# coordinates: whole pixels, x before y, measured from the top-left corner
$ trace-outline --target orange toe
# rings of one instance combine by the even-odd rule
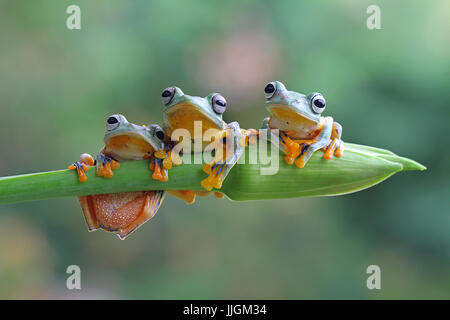
[[[328,159],[326,160],[331,160],[332,158],[332,154],[327,151],[327,152],[324,153],[323,158]]]
[[[295,165],[300,168],[304,168],[305,166],[305,164],[304,157],[302,157],[298,158],[295,162]]]
[[[324,158],[328,160],[332,159],[334,151],[335,151],[336,143],[336,142],[334,139],[333,141],[325,152],[323,156]]]
[[[202,170],[207,174],[210,174],[211,172],[211,168],[213,167],[209,164],[205,164],[202,166]]]
[[[84,182],[88,179],[87,178],[83,170],[79,170],[78,173],[78,178],[79,182]]]
[[[111,165],[110,163],[106,163],[104,167],[104,177],[107,178],[111,178],[114,174],[112,170]]]
[[[335,154],[336,157],[342,157],[343,155],[343,149],[344,148],[340,147],[336,149],[334,154]]]
[[[120,167],[120,163],[114,160],[111,160],[110,164],[110,168],[113,170],[115,170],[119,168]]]
[[[225,198],[224,197],[224,194],[220,192],[214,192],[215,197],[221,199]]]
[[[158,165],[156,164],[154,167],[154,171],[152,175],[152,178],[156,180],[163,181],[167,181],[168,179],[167,175],[166,175],[164,170]]]
[[[286,155],[284,158],[285,162],[290,165],[292,165],[294,162],[295,158],[289,155]]]

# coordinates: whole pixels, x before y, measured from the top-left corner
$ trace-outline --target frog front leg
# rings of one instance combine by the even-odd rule
[[[323,119],[325,121],[321,131],[313,140],[293,140],[297,143],[301,144],[302,148],[300,154],[298,158],[295,162],[296,166],[300,168],[303,168],[314,152],[327,146],[331,138],[333,127],[333,120],[330,116]]]
[[[71,170],[76,170],[77,172],[79,182],[83,182],[87,180],[87,179],[85,172],[89,171],[89,167],[94,166],[95,162],[93,158],[90,154],[85,153],[81,154],[79,160],[74,163],[67,168]]]
[[[245,147],[245,138],[237,122],[233,122],[227,125],[225,130],[223,133],[224,137],[218,141],[215,158],[208,164],[204,164],[202,168],[205,173],[210,175],[200,183],[206,190],[211,191],[213,188],[220,189],[224,180],[232,168],[243,154]]]
[[[329,142],[327,146],[323,148],[324,154],[324,158],[329,160],[333,157],[333,153],[336,157],[342,157],[344,149],[344,144],[342,140],[341,141],[342,131],[342,127],[339,123],[335,122],[334,121],[331,137]]]
[[[301,154],[302,148],[301,144],[296,142],[288,137],[283,131],[275,130],[270,129],[269,125],[270,117],[266,117],[262,122],[261,129],[266,130],[266,134],[261,134],[261,138],[274,144],[285,154],[284,161],[289,164],[293,164],[295,159]]]
[[[107,178],[112,178],[114,174],[113,171],[114,170],[118,169],[120,166],[119,162],[104,152],[104,149],[101,149],[101,150],[97,156],[96,163],[96,168],[97,166],[96,172],[97,176],[101,176]]]
[[[163,181],[168,181],[168,170],[172,169],[173,164],[171,158],[171,151],[167,152],[166,148],[156,151],[152,157],[150,157],[150,161],[149,168],[153,171],[152,178],[156,180]]]

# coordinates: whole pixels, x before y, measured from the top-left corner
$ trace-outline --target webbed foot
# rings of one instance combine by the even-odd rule
[[[342,157],[344,149],[343,142],[343,141],[338,138],[333,138],[335,139],[330,140],[329,144],[325,147],[323,149],[324,153],[323,157],[328,160],[332,159],[333,155],[337,157]]]
[[[120,163],[111,157],[105,154],[101,153],[97,156],[97,170],[96,172],[97,176],[101,176],[106,178],[110,178],[114,176],[113,170],[115,170],[119,168],[120,167]]]
[[[162,159],[156,152],[152,160],[151,158],[150,167],[150,169],[153,170],[152,178],[156,180],[163,181],[168,181],[168,177],[167,170],[164,165],[165,155]]]
[[[68,167],[68,169],[72,170],[76,170],[77,172],[79,182],[83,182],[87,180],[86,174],[85,174],[89,169],[89,167],[94,165],[94,160],[92,156],[86,153],[85,153],[81,155],[80,154],[80,159]]]
[[[309,154],[306,152],[312,145],[316,143],[317,138],[311,139],[297,140],[293,140],[288,137],[284,132],[280,132],[280,140],[284,148],[286,154],[284,158],[285,162],[291,165],[295,162],[296,166],[300,168],[304,167],[308,159],[307,159]]]
[[[168,193],[180,199],[185,201],[187,204],[191,204],[195,202],[195,196],[196,196],[195,192],[194,192],[190,190],[169,190]]]
[[[237,122],[231,122],[227,127],[222,134],[222,139],[218,139],[218,145],[216,149],[216,154],[213,160],[208,164],[202,165],[202,170],[209,175],[208,177],[201,182],[201,184],[206,190],[210,191],[214,188],[219,189],[222,187],[223,182],[230,171],[242,155],[245,148],[245,135],[246,131],[241,130]],[[248,137],[252,134],[249,130],[248,132]]]
[[[224,180],[224,174],[226,170],[230,170],[232,168],[228,168],[226,163],[220,164],[216,163],[214,164],[206,164],[202,166],[202,170],[209,175],[207,178],[201,181],[201,185],[207,190],[210,191],[214,188],[219,189],[221,188]]]

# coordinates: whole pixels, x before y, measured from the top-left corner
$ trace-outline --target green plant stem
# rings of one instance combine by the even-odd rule
[[[221,191],[231,199],[236,201],[315,196],[326,196],[343,194],[358,191],[369,187],[384,180],[397,172],[409,170],[426,170],[424,166],[412,160],[398,156],[387,150],[347,143],[343,158],[322,159],[323,152],[316,152],[304,168],[300,169],[293,165],[287,165],[283,159],[283,154],[279,154],[279,171],[274,175],[261,175],[260,164],[238,164],[231,171],[224,183]],[[6,177],[0,178],[0,204],[13,203],[62,197],[149,190],[203,190],[199,182],[208,176],[201,170],[201,164],[185,164],[174,168],[169,171],[169,181],[165,182],[156,181],[151,178],[151,172],[148,168],[148,161],[142,161],[122,162],[119,169],[114,172],[114,178],[108,179],[96,176],[94,167],[87,172],[88,181],[79,184],[75,171],[62,170]],[[249,157],[247,149],[245,157]]]

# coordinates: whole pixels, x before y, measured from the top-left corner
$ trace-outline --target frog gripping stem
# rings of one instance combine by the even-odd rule
[[[85,182],[87,179],[85,172],[89,171],[89,167],[94,165],[94,160],[92,156],[86,153],[84,153],[80,155],[80,159],[68,167],[68,169],[72,170],[76,170],[77,172],[79,182]]]
[[[168,169],[172,168],[172,163],[167,160],[168,156],[167,152],[164,150],[160,150],[156,152],[155,151],[153,159],[151,159],[150,169],[154,171],[152,175],[152,178],[156,180],[163,181],[167,181],[168,179],[168,173],[167,175]]]
[[[100,153],[97,158],[97,175],[106,178],[112,178],[114,174],[113,171],[114,170],[118,169],[120,166],[119,162],[115,160],[111,157],[105,154],[101,153]]]

